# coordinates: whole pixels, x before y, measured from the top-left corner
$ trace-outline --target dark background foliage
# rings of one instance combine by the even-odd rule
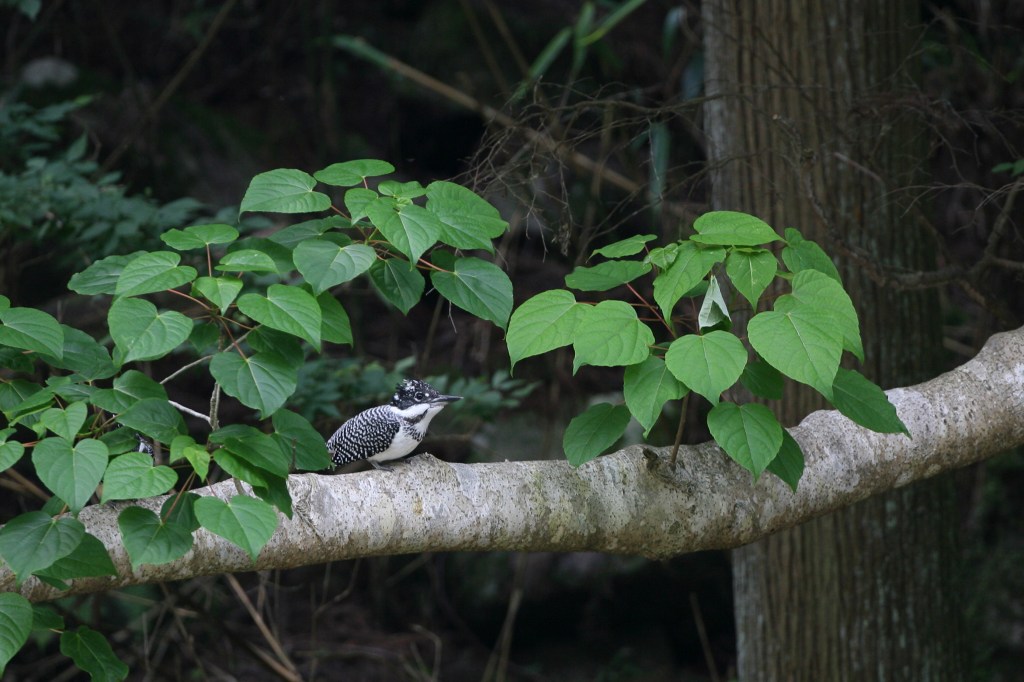
[[[103,3],[52,1],[30,20],[9,2],[0,4],[3,61],[0,80],[0,290],[17,304],[43,307],[85,326],[104,312],[64,289],[68,275],[104,254],[154,246],[161,231],[218,217],[230,221],[252,175],[271,168],[320,169],[333,162],[364,157],[390,160],[406,180],[456,179],[485,194],[512,224],[498,252],[516,287],[516,303],[554,286],[598,244],[631,234],[653,232],[672,239],[706,208],[700,102],[703,61],[699,3],[648,1],[588,49],[576,66],[569,48],[515,98],[516,87],[557,31],[575,24],[580,3],[446,0]],[[375,559],[237,579],[270,628],[262,633],[227,578],[214,577],[65,601],[65,613],[108,634],[135,679],[274,678],[272,646],[279,644],[306,679],[560,679],[709,679],[727,672],[735,655],[727,556],[715,553],[659,562],[594,555],[431,555]],[[386,395],[400,374],[476,377],[477,406],[439,419],[430,451],[461,461],[560,456],[561,428],[587,398],[611,389],[616,375],[591,367],[572,378],[568,354],[524,362],[511,384],[499,329],[461,315],[430,294],[406,317],[387,309],[368,286],[353,283],[343,295],[356,335],[355,347],[311,361],[294,404],[328,433],[342,417]],[[983,256],[1002,215],[1004,236],[994,247],[1002,260],[1024,261],[1020,208],[1010,209],[1015,162],[1023,157],[1024,2],[922,4],[920,89],[901,102],[865,102],[863,106],[913,109],[931,128],[930,183],[918,191],[941,247],[941,266],[968,269]],[[1005,676],[1024,660],[1021,499],[1024,459],[1009,455],[963,475],[963,506],[982,676]],[[993,269],[946,291],[944,314],[949,367],[969,358],[989,334],[1024,319],[1021,270]],[[42,635],[8,666],[9,679],[73,678],[52,637]],[[399,65],[386,68],[337,45],[337,36],[352,36],[504,116],[495,120]],[[3,518],[35,502],[12,480],[0,505]],[[251,218],[243,226],[254,232],[274,229],[267,219]],[[596,3],[598,17],[614,9],[613,3]],[[652,441],[670,442],[672,425]]]

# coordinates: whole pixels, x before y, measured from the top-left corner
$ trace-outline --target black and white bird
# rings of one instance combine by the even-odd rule
[[[326,445],[335,466],[366,459],[374,468],[389,470],[382,462],[398,459],[407,455],[423,440],[431,419],[449,403],[460,400],[462,396],[444,395],[423,381],[411,378],[400,382],[391,400],[388,404],[367,409],[345,422],[327,441]]]

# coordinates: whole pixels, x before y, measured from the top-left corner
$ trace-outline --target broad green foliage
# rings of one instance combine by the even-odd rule
[[[0,453],[0,469],[30,465],[53,498],[43,511],[24,512],[0,527],[0,557],[21,583],[32,575],[61,590],[78,578],[116,573],[104,546],[74,517],[91,501],[129,501],[118,515],[118,527],[133,568],[177,560],[193,546],[193,535],[200,527],[232,541],[255,560],[278,526],[279,514],[293,514],[286,481],[291,471],[319,471],[331,465],[322,437],[302,415],[284,408],[299,387],[300,371],[335,344],[351,344],[354,336],[344,302],[346,283],[364,276],[387,302],[406,313],[422,298],[427,280],[450,303],[505,330],[512,311],[512,284],[501,268],[465,250],[494,254],[493,240],[508,228],[495,208],[473,192],[456,184],[382,181],[372,190],[366,178],[390,175],[396,170],[385,161],[359,160],[332,165],[313,174],[281,168],[256,175],[240,203],[240,213],[312,214],[268,236],[248,237],[236,226],[218,222],[173,227],[162,234],[160,249],[101,258],[70,278],[69,288],[80,295],[99,297],[94,306],[107,305],[106,329],[88,334],[43,311],[15,306],[0,295]],[[57,622],[50,626],[62,631],[61,650],[96,679],[124,679],[126,670],[99,633]],[[33,610],[16,595],[0,595],[0,670],[26,640]],[[252,485],[253,495],[222,500],[186,492],[194,483],[205,480],[213,466]],[[184,406],[170,401],[167,388],[180,380],[215,387],[209,403]],[[239,424],[221,425],[217,404],[236,399],[263,428]],[[130,501],[171,493],[158,513]],[[211,428],[191,433],[182,414],[202,417]],[[166,377],[149,377],[150,365],[172,368]],[[156,448],[171,466],[156,465],[148,446]]]
[[[631,300],[579,300],[570,290],[547,290],[519,304],[510,317],[507,340],[512,367],[526,358],[571,345],[574,352],[574,372],[584,365],[622,366],[624,406],[596,405],[572,421],[563,439],[566,456],[575,466],[590,460],[615,443],[623,433],[632,414],[648,435],[668,402],[684,398],[691,390],[713,404],[707,420],[713,437],[730,457],[758,478],[767,469],[795,490],[804,468],[803,453],[766,405],[735,403],[737,382],[761,399],[781,399],[785,377],[814,387],[851,420],[877,432],[909,434],[882,390],[858,372],[839,368],[845,350],[864,361],[857,314],[834,265],[821,248],[790,227],[783,238],[759,218],[742,213],[718,210],[698,217],[691,238],[652,248],[653,235],[631,237],[595,250],[591,256],[609,259],[573,271],[565,279],[566,287],[583,292],[615,291],[627,284]],[[746,307],[749,312],[745,336],[732,333],[733,309]],[[774,281],[781,280],[782,295],[768,293]],[[770,248],[774,242],[783,242],[779,257]],[[652,303],[641,291],[651,291]]]
[[[19,594],[11,593],[2,593],[0,597],[0,675],[2,675],[6,665],[19,649],[25,644],[31,631],[33,618],[31,603]]]

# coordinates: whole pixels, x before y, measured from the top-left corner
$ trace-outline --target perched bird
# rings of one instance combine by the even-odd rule
[[[367,409],[345,422],[327,441],[326,445],[335,466],[359,460],[366,460],[377,469],[391,470],[380,463],[405,457],[421,442],[433,417],[449,403],[460,400],[461,396],[443,395],[422,380],[408,379],[400,382],[391,400],[388,404]]]

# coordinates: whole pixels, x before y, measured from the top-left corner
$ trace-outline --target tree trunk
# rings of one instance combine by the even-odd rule
[[[931,293],[901,291],[879,285],[868,274],[872,268],[931,269],[930,236],[922,233],[904,189],[913,184],[924,160],[926,127],[902,104],[914,95],[912,74],[906,73],[918,35],[917,3],[900,0],[802,2],[798,0],[711,0],[704,3],[707,92],[706,122],[714,208],[752,212],[780,229],[793,225],[833,253],[844,253],[838,265],[860,315],[867,361],[861,371],[885,387],[919,380],[935,371],[941,336],[938,299]],[[871,499],[733,551],[733,564],[740,680],[964,680],[967,661],[960,593],[957,584],[957,525],[952,477],[948,474]],[[795,390],[783,397],[780,418],[791,424],[823,402],[808,390]]]

